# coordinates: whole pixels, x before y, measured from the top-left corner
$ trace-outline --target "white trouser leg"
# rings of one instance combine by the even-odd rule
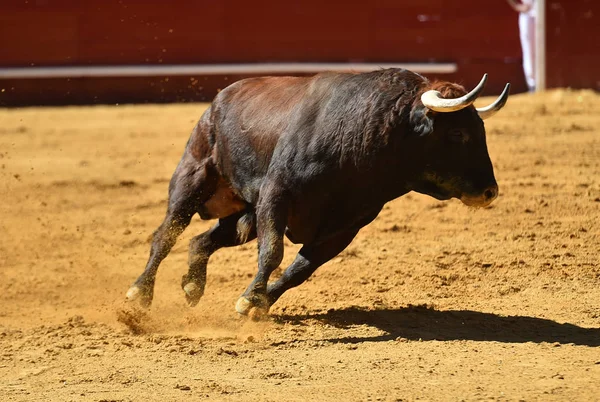
[[[519,16],[519,22],[520,38],[523,56],[523,66],[526,82],[530,91],[535,90],[535,18],[522,13]]]

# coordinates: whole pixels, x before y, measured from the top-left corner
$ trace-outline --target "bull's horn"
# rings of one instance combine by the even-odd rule
[[[486,119],[496,114],[499,110],[503,108],[507,101],[509,95],[510,89],[510,83],[507,83],[503,91],[496,101],[490,105],[485,107],[476,109],[481,119]]]
[[[447,99],[443,98],[440,92],[436,90],[429,90],[423,93],[421,97],[421,100],[424,105],[430,109],[437,112],[454,112],[465,108],[474,103],[484,88],[487,80],[487,73],[484,74],[482,79],[476,87],[469,93],[461,97],[454,99]]]

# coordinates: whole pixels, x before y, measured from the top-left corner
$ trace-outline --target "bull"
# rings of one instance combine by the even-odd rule
[[[239,314],[262,317],[285,291],[306,281],[317,268],[344,250],[364,226],[374,220],[387,202],[414,190],[441,200],[457,198],[468,206],[485,207],[497,197],[498,189],[488,151],[483,120],[493,115],[506,104],[510,83],[494,103],[478,110],[472,105],[485,87],[487,73],[470,93],[456,83],[431,81],[416,73],[402,69],[385,69],[366,73],[323,73],[310,77],[267,77],[244,79],[231,85],[219,93],[194,128],[169,185],[169,200],[165,219],[154,233],[148,262],[144,270],[127,292],[126,298],[147,307],[151,304],[156,274],[159,266],[196,213],[204,220],[219,219],[211,229],[193,238],[189,245],[189,269],[182,279],[181,285],[189,306],[196,306],[205,291],[208,258],[218,249],[240,245],[258,238],[258,272],[234,306]],[[283,261],[283,236],[302,246],[292,263],[275,282],[269,283],[270,274]]]

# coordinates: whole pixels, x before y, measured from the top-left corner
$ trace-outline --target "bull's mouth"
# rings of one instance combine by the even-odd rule
[[[428,195],[440,201],[444,201],[448,200],[452,198],[460,198],[460,193],[452,190],[450,186],[441,184],[440,181],[423,181],[417,185],[413,185],[413,187],[417,192]]]
[[[424,174],[425,180],[421,181],[418,185],[413,185],[413,189],[418,192],[428,195],[438,200],[443,201],[453,198],[460,199],[466,206],[482,208],[486,207],[497,198],[498,192],[498,187],[495,182],[483,190],[478,189],[474,191],[473,186],[466,182],[458,178],[454,178],[446,179],[435,173],[427,172]]]
[[[452,198],[459,198],[450,193],[451,192],[437,191],[430,191],[426,194],[440,201],[444,201],[449,200]]]

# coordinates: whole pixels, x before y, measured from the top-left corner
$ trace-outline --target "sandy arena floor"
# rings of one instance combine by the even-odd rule
[[[148,238],[164,216],[168,183],[192,128],[206,105],[86,107],[0,110],[0,393],[2,401],[109,401],[207,399],[252,401],[315,400],[481,400],[600,401],[600,96],[592,92],[559,90],[540,95],[514,95],[503,112],[487,121],[488,144],[500,189],[500,197],[489,209],[473,210],[456,201],[442,202],[413,193],[388,204],[374,223],[364,229],[346,251],[319,270],[308,283],[287,293],[273,308],[270,322],[253,323],[237,317],[233,305],[256,271],[256,243],[217,252],[211,261],[206,296],[194,310],[187,307],[179,284],[186,269],[188,240],[212,224],[195,219],[160,268],[153,307],[145,320],[137,323],[125,315],[124,293],[144,267],[149,249]],[[298,247],[287,243],[284,265],[291,261]]]

